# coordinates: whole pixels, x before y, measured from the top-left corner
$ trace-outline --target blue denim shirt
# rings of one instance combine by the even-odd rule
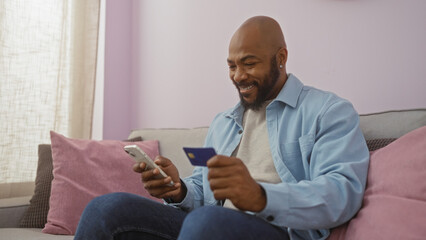
[[[329,234],[328,229],[340,225],[355,215],[361,205],[365,187],[369,158],[369,153],[362,133],[359,127],[359,116],[350,103],[334,94],[303,85],[294,75],[290,74],[287,81],[277,97],[266,107],[266,118],[270,147],[275,167],[283,183],[275,184],[259,183],[265,190],[267,201],[266,207],[260,212],[254,214],[275,225],[287,228],[291,239],[325,239]],[[240,103],[233,108],[217,115],[211,125],[205,141],[205,146],[215,148],[218,154],[230,156],[236,148],[240,142],[243,130],[242,125],[244,109]],[[181,203],[175,205],[185,210],[190,210],[203,205],[216,205],[220,204],[214,197],[207,179],[208,168],[204,167],[196,167],[192,176],[183,180],[188,190],[187,195]]]

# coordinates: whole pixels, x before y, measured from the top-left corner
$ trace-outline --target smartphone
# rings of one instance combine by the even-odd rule
[[[156,179],[159,179],[167,177],[167,174],[163,173],[165,172],[156,164],[154,162],[149,156],[136,145],[129,145],[124,147],[124,150],[137,162],[144,162],[146,165],[146,169],[148,170],[152,170],[156,168],[159,170],[160,174],[153,177]],[[174,185],[173,181],[166,185],[172,186]]]

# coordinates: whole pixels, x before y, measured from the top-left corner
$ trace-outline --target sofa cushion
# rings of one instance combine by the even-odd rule
[[[367,140],[373,139],[394,138],[398,138],[411,131],[426,125],[426,109],[410,109],[406,110],[397,110],[360,115],[360,127],[364,135]]]
[[[136,194],[150,198],[161,202],[161,200],[151,197],[144,189],[140,179],[140,174],[133,172],[132,167],[135,164],[131,157],[127,155],[123,149],[124,145],[135,144],[147,153],[151,158],[155,158],[158,154],[158,141],[147,141],[131,143],[127,142],[110,140],[98,141],[67,138],[54,132],[51,132],[52,151],[53,163],[53,178],[51,190],[50,203],[50,207],[47,218],[47,222],[43,230],[44,233],[59,234],[74,234],[80,217],[85,207],[94,197],[113,192],[127,192]]]
[[[74,236],[67,235],[61,236],[42,233],[40,228],[0,228],[0,239],[5,240],[73,240]]]
[[[25,197],[20,197],[6,198],[0,199],[0,230],[4,228],[10,228],[19,226],[19,221],[20,223],[21,218],[25,213],[27,210],[29,206],[29,201],[31,197],[32,196],[23,196]],[[0,239],[2,239],[1,236],[2,236],[1,231],[0,233]]]
[[[370,164],[366,190],[363,202],[363,206],[355,217],[345,225],[333,230],[330,239],[422,239],[426,234],[425,222],[426,208],[426,126],[411,132],[396,140],[387,146],[371,153]]]

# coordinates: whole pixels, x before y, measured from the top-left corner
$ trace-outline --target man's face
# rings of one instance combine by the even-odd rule
[[[269,100],[276,96],[276,84],[280,76],[280,72],[278,69],[275,55],[268,58],[267,55],[258,54],[253,54],[237,54],[236,55],[230,54],[229,59],[228,57],[229,72],[230,77],[237,89],[243,106],[254,110],[258,110],[266,100]]]

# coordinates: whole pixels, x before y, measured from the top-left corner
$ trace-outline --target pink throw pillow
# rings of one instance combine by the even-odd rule
[[[367,185],[362,207],[356,216],[348,223],[333,230],[329,239],[344,239],[348,240],[369,239],[425,239],[426,233],[426,126],[417,129],[401,137],[385,147],[371,153],[370,164],[368,176]]]
[[[122,148],[126,145],[136,144],[152,158],[154,158],[159,154],[158,145],[158,141],[126,142],[109,140],[97,141],[91,140],[71,139],[63,136],[52,131],[51,136],[53,164],[53,174],[54,178],[52,182],[50,201],[50,208],[48,213],[47,222],[42,232],[51,234],[74,235],[81,215],[86,205],[94,198],[101,195],[113,192],[128,192],[143,196],[160,202],[162,201],[149,195],[144,188],[140,178],[140,174],[134,172],[132,169],[134,162]]]

